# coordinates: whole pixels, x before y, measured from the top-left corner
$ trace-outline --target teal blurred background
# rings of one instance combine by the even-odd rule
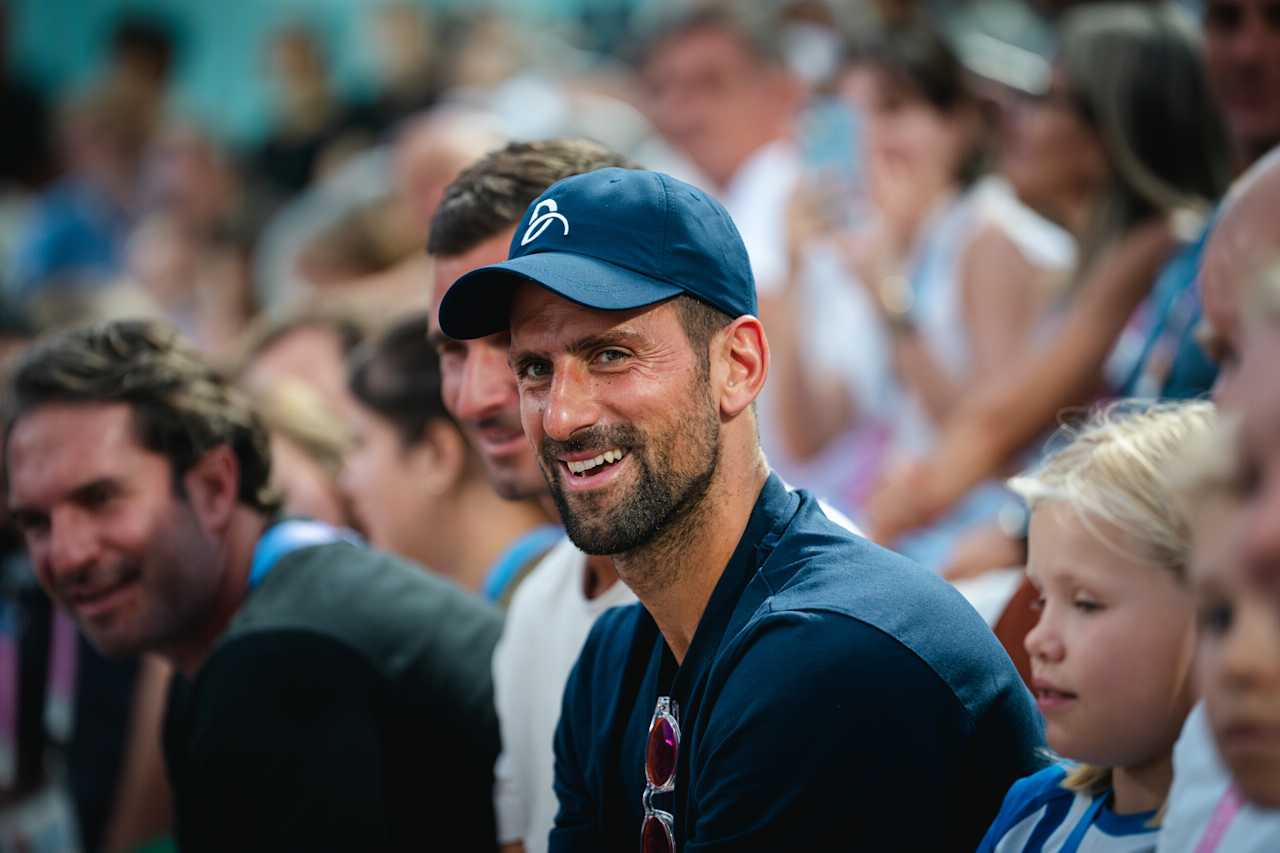
[[[282,26],[301,21],[319,35],[327,48],[342,93],[358,97],[372,88],[374,60],[370,33],[374,11],[390,4],[381,0],[77,0],[7,0],[9,67],[50,96],[84,86],[103,65],[111,25],[125,13],[154,19],[172,26],[179,45],[173,93],[175,107],[233,145],[249,143],[261,137],[271,112],[272,93],[266,55],[269,40]],[[491,9],[521,27],[569,28],[587,42],[581,46],[589,50],[611,50],[637,0],[531,0],[483,3],[460,0],[409,3],[443,18],[475,15]]]

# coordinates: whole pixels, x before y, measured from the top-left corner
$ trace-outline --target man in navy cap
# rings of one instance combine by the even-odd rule
[[[828,520],[810,494],[791,490],[772,473],[759,447],[753,405],[767,377],[770,350],[756,311],[755,285],[739,233],[722,207],[700,190],[656,172],[604,169],[559,181],[535,200],[514,232],[508,260],[467,273],[443,296],[438,316],[445,335],[467,339],[509,329],[524,426],[571,538],[586,553],[609,555],[642,604],[608,611],[597,621],[567,686],[556,742],[556,788],[561,807],[550,839],[553,851],[678,850],[973,849],[1013,780],[1035,769],[1042,732],[1028,692],[982,618],[942,580]]]

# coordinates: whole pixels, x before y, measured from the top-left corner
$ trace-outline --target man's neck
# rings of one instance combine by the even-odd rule
[[[260,513],[242,506],[237,511],[217,549],[217,557],[220,581],[204,621],[182,643],[157,651],[186,677],[193,678],[205,661],[243,603],[248,593],[249,577],[256,545],[267,525],[267,518]]]
[[[754,463],[741,472],[718,474],[695,512],[688,514],[658,539],[642,548],[613,558],[617,574],[636,594],[654,619],[678,662],[683,661],[710,598],[745,530],[768,473],[767,466],[758,451]]]

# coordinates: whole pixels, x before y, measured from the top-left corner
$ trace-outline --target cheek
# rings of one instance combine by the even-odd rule
[[[443,357],[440,362],[441,380],[441,394],[444,405],[452,413],[456,412],[458,398],[465,369],[465,362],[457,356],[452,356]]]

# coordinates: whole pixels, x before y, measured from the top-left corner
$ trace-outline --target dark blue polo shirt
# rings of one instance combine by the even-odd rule
[[[682,737],[675,792],[655,797],[655,806],[673,813],[681,851],[822,850],[974,850],[1013,781],[1040,768],[1041,723],[1028,692],[989,627],[958,592],[936,576],[829,521],[810,494],[788,491],[776,475],[767,479],[747,527],[708,604],[682,665],[678,666],[654,622],[641,605],[609,610],[598,619],[567,684],[556,742],[556,788],[561,806],[551,838],[551,851],[637,851],[643,814],[643,750],[656,699],[669,694],[678,704]]]

